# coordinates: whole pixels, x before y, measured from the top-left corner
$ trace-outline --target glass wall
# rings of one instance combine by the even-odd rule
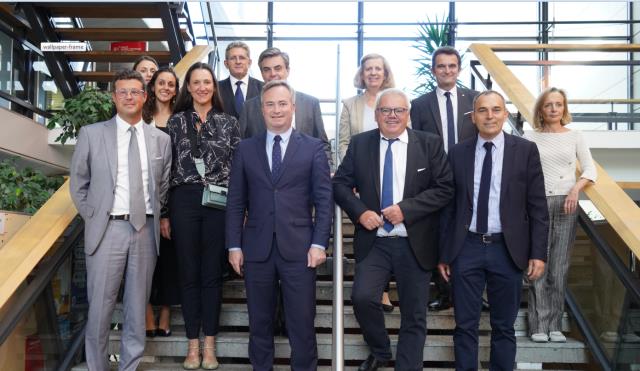
[[[415,48],[419,22],[441,22],[448,17],[451,6],[449,2],[311,2],[273,2],[271,16],[268,3],[223,2],[214,3],[214,20],[221,50],[232,40],[244,40],[250,45],[254,62],[250,72],[254,77],[261,78],[257,64],[258,54],[271,43],[290,54],[291,62],[290,80],[297,89],[315,96],[325,103],[322,107],[328,136],[332,136],[336,117],[335,100],[357,94],[352,81],[357,67],[360,47],[363,54],[375,52],[384,55],[389,61],[395,76],[397,86],[414,98],[417,94],[413,91],[420,83],[416,76],[417,59],[422,57]],[[545,29],[551,43],[629,43],[629,2],[616,2],[548,3],[547,16],[550,24],[542,25],[541,4],[537,2],[455,2],[453,6],[456,24],[456,48],[464,52],[471,43],[539,43]],[[573,99],[629,98],[629,65],[600,65],[578,66],[573,65],[544,68],[534,65],[510,67],[535,96],[549,84],[565,88]],[[548,60],[577,60],[582,61],[629,60],[629,53],[608,53],[583,52],[579,53],[548,53]],[[608,113],[613,111],[626,113],[628,105],[580,104],[573,109],[579,118],[581,113]],[[534,52],[498,53],[504,61],[538,61],[540,53]],[[465,53],[460,80],[469,87],[471,81],[470,53]],[[581,124],[581,128],[607,129],[611,126],[604,122]],[[228,71],[220,64],[218,74],[220,78],[226,78]],[[362,32],[362,44],[358,43],[359,25]],[[336,79],[338,65],[340,70],[340,80]],[[340,94],[335,94],[338,83]]]

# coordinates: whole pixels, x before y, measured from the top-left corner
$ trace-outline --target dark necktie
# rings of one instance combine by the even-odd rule
[[[455,144],[456,133],[455,128],[453,108],[451,97],[451,92],[445,92],[444,94],[446,97],[446,104],[447,126],[447,133],[448,137],[447,146],[447,151],[450,151]]]
[[[243,106],[244,100],[243,92],[242,91],[241,86],[243,82],[242,81],[238,81],[236,82],[235,103],[235,108],[237,113],[240,114],[241,111]]]
[[[142,176],[141,162],[139,149],[135,127],[131,126],[128,130],[131,134],[128,152],[129,191],[129,220],[131,225],[138,231],[143,227],[146,221],[146,210]]]
[[[274,142],[272,150],[272,179],[274,182],[277,178],[281,169],[282,163],[282,155],[280,143],[282,138],[279,134],[274,137]]]
[[[391,145],[399,139],[382,139],[388,142],[388,146],[385,155],[383,173],[382,191],[381,204],[381,210],[389,206],[393,205],[393,154],[391,149]],[[385,219],[383,228],[389,233],[394,227],[390,222]]]
[[[488,205],[491,181],[492,165],[492,152],[493,142],[485,142],[484,145],[486,152],[482,167],[481,177],[477,205],[477,210],[476,229],[477,233],[487,233],[488,229]]]

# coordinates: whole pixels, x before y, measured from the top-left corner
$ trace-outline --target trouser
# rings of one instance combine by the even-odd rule
[[[429,292],[429,284],[431,273],[422,269],[414,255],[407,238],[377,238],[371,250],[364,259],[356,264],[352,297],[354,312],[363,333],[364,339],[374,357],[383,362],[392,358],[389,336],[385,327],[384,316],[380,300],[383,291],[392,274],[395,276],[398,290],[401,318],[401,323],[396,355],[395,369],[400,371],[423,370],[423,353],[426,336],[426,314]]]
[[[172,234],[178,258],[178,269],[182,294],[182,311],[185,323],[186,335],[188,339],[198,339],[201,327],[205,336],[215,336],[219,330],[219,319],[222,297],[222,272],[224,253],[225,211],[207,207],[201,205],[203,185],[182,185],[172,190],[170,201],[170,217]]]
[[[108,346],[110,326],[118,292],[123,276],[125,280],[123,302],[124,317],[120,348],[120,370],[135,371],[141,359],[145,345],[145,312],[150,293],[153,274],[157,256],[152,217],[147,217],[146,224],[137,232],[128,221],[120,220],[109,221],[103,238],[93,255],[86,255],[87,277],[87,290],[89,307],[85,338],[85,348],[88,367],[92,371],[109,371],[108,356]]]
[[[570,214],[564,213],[564,203],[566,196],[552,196],[547,198],[549,214],[548,257],[544,273],[539,279],[532,282],[529,289],[528,311],[529,333],[543,333],[547,334],[552,331],[561,331],[561,323],[564,310],[564,302],[570,258],[570,248],[575,241],[577,218],[577,212]]]
[[[456,327],[454,331],[454,347],[456,371],[478,370],[478,335],[482,304],[482,294],[486,286],[490,310],[491,339],[490,370],[513,370],[516,352],[516,342],[514,324],[518,313],[521,296],[523,272],[513,262],[503,240],[499,239],[495,242],[485,243],[477,235],[470,232],[467,236],[460,252],[451,265],[451,277]]]

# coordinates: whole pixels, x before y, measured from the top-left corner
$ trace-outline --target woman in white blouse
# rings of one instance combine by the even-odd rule
[[[587,185],[595,181],[597,174],[589,149],[579,131],[567,129],[566,125],[572,120],[568,109],[566,93],[561,89],[549,88],[540,95],[535,104],[533,126],[535,131],[524,133],[526,138],[536,143],[539,150],[545,181],[545,190],[549,211],[548,261],[544,275],[530,284],[528,307],[529,331],[534,342],[565,342],[566,338],[561,331],[561,321],[563,312],[570,253],[569,249],[574,243],[577,224],[577,212],[579,193]],[[576,179],[576,161],[580,161],[581,175]]]
[[[339,128],[339,142],[340,158],[344,157],[351,137],[359,133],[377,128],[374,111],[375,100],[378,93],[385,89],[395,87],[394,77],[387,61],[382,55],[373,53],[365,55],[361,60],[359,67],[354,78],[354,86],[358,89],[365,89],[363,93],[343,100],[343,107],[341,112]]]

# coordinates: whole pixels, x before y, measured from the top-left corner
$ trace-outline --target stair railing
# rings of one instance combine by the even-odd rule
[[[344,367],[344,319],[343,315],[344,311],[343,284],[343,253],[342,210],[336,203],[335,210],[333,236],[333,279],[332,344],[332,371],[343,371]],[[339,147],[339,128],[340,114],[335,114],[335,142],[334,161],[336,170],[341,161]],[[338,113],[340,108],[340,45],[337,45],[337,62],[335,112]]]

